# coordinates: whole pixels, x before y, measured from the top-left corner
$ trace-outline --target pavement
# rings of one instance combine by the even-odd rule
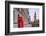
[[[30,24],[25,24],[24,27],[32,27],[32,25]],[[15,28],[18,28],[18,24],[13,24],[14,29]]]

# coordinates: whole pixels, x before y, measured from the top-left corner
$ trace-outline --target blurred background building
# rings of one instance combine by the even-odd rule
[[[39,19],[36,19],[37,15],[36,17],[36,11],[34,14],[34,22],[31,22],[33,28],[34,27],[39,27]]]

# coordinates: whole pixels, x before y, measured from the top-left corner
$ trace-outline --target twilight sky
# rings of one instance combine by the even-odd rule
[[[33,20],[34,22],[34,14],[36,11],[36,19],[39,19],[39,15],[40,11],[39,13],[39,8],[29,8],[29,16],[32,16],[30,17],[32,22]]]

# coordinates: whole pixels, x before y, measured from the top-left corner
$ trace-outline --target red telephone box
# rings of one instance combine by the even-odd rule
[[[18,28],[22,28],[24,26],[23,22],[24,24],[23,20],[24,19],[20,16],[18,16]]]

